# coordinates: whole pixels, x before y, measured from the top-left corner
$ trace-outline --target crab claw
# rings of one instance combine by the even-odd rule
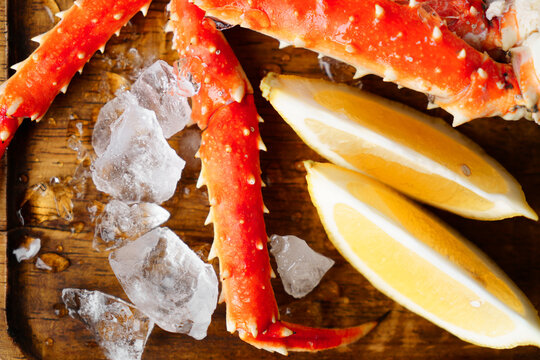
[[[300,351],[313,352],[330,349],[351,344],[363,337],[378,325],[379,321],[373,321],[354,327],[339,329],[330,329],[314,328],[286,322],[278,321],[270,326],[267,330],[256,337],[246,332],[239,333],[242,340],[258,348],[287,355],[289,351]]]

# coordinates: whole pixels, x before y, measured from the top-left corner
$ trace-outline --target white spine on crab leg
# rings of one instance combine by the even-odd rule
[[[196,188],[201,188],[201,187],[206,185],[206,181],[204,177],[204,166],[201,166],[201,170],[197,181]]]

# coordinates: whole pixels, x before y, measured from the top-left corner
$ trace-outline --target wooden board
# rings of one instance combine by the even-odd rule
[[[93,226],[87,209],[94,201],[107,202],[106,197],[89,184],[81,198],[74,198],[74,217],[72,221],[54,220],[39,222],[36,218],[46,204],[38,204],[24,215],[24,227],[16,215],[25,193],[34,184],[73,175],[78,164],[76,153],[68,147],[68,138],[73,135],[89,149],[93,125],[100,107],[112,96],[120,78],[131,80],[138,69],[159,57],[171,63],[177,58],[162,30],[166,20],[165,1],[155,0],[146,19],[138,14],[121,33],[108,44],[104,55],[96,55],[86,67],[82,76],[75,76],[65,96],[59,96],[41,123],[23,125],[9,149],[7,168],[3,167],[0,177],[9,187],[0,187],[1,204],[0,235],[0,359],[104,359],[101,351],[81,323],[69,317],[55,315],[54,306],[60,302],[61,290],[66,287],[96,289],[127,299],[109,267],[106,254],[92,250]],[[283,318],[305,324],[333,327],[350,326],[374,319],[389,311],[389,315],[381,325],[364,339],[346,348],[314,354],[290,354],[291,359],[424,359],[431,358],[458,359],[531,359],[540,357],[539,348],[521,347],[509,351],[482,348],[466,343],[401,307],[377,291],[343,259],[329,242],[308,196],[301,159],[322,159],[304,145],[257,91],[256,102],[265,123],[261,125],[262,135],[269,151],[261,154],[263,179],[269,185],[264,190],[265,201],[271,213],[266,217],[269,234],[294,234],[308,240],[314,249],[334,259],[336,264],[315,291],[304,299],[296,300],[286,294],[278,279],[273,283]],[[540,224],[522,218],[493,222],[477,222],[430,209],[476,244],[498,263],[527,295],[536,308],[540,310]],[[540,127],[528,122],[506,122],[499,119],[483,119],[459,127],[461,131],[476,141],[491,155],[502,163],[521,183],[532,207],[540,213]],[[187,336],[167,333],[156,327],[147,345],[143,359],[272,359],[280,356],[255,349],[226,332],[224,306],[219,305],[205,340],[197,341]],[[166,225],[174,230],[189,244],[207,252],[212,239],[212,228],[202,226],[208,210],[205,190],[194,188],[201,163],[192,158],[199,130],[192,127],[169,142],[188,163],[174,198],[163,205],[173,214]],[[316,55],[306,50],[290,48],[279,51],[277,41],[243,29],[231,29],[226,34],[255,88],[267,70],[322,77]],[[47,30],[53,25],[49,10],[55,11],[53,0],[9,0],[9,64],[25,58],[35,46],[29,39]],[[42,252],[53,251],[68,258],[71,265],[66,271],[54,274],[41,272],[30,262],[17,263],[11,253],[25,235],[41,237],[43,245]],[[425,96],[384,83],[374,76],[362,80],[365,89],[422,109],[427,105]],[[6,76],[5,38],[6,30],[6,0],[0,2],[0,76]],[[72,0],[57,1],[59,10],[67,10]],[[430,112],[450,119],[443,111]],[[352,76],[352,69],[343,70]]]

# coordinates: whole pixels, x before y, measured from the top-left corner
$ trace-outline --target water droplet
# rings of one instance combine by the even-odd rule
[[[56,248],[57,251],[59,252],[63,252],[64,249],[62,245],[58,245]]]
[[[61,318],[67,315],[68,312],[64,304],[62,303],[57,303],[53,305],[53,309],[54,313],[57,317]]]
[[[71,228],[71,232],[74,233],[79,233],[84,229],[85,223],[81,221],[76,221],[78,222],[73,222]]]
[[[303,172],[307,171],[305,170],[304,161],[300,160],[302,161],[297,161],[294,163],[294,167],[296,171]]]
[[[38,223],[55,220],[61,218],[70,222],[73,217],[73,205],[72,200],[74,196],[74,190],[70,185],[71,177],[61,179],[54,177],[50,179],[49,184],[43,182],[33,185],[26,190],[25,195],[17,215],[22,224],[24,224],[25,215],[23,211],[32,218],[38,221]]]
[[[46,272],[61,272],[65,270],[69,267],[70,263],[68,259],[62,256],[55,253],[45,253],[38,256],[35,264],[36,268]]]
[[[471,176],[472,173],[470,168],[465,164],[462,164],[461,166],[461,170],[464,175],[468,177]]]
[[[46,339],[44,343],[45,343],[46,346],[52,346],[54,345],[54,341],[53,339],[49,337],[49,338]]]
[[[26,184],[27,183],[29,179],[28,180],[28,175],[24,174],[21,174],[18,179],[18,181],[24,184]]]
[[[481,301],[479,300],[474,300],[470,302],[470,304],[472,307],[479,308],[481,305]]]

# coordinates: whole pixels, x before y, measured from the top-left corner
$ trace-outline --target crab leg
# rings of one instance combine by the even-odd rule
[[[0,86],[0,157],[1,157],[23,119],[27,117],[38,121],[43,117],[53,100],[60,91],[65,92],[72,78],[77,71],[81,71],[85,64],[98,49],[104,50],[105,44],[112,35],[118,32],[139,10],[146,14],[151,0],[77,0],[69,10],[56,14],[61,20],[53,29],[32,39],[41,45],[25,60],[13,66],[16,72],[13,76]]]
[[[219,256],[223,299],[227,307],[227,327],[230,332],[238,331],[241,338],[259,348],[284,353],[288,351],[316,351],[350,343],[363,336],[375,326],[375,322],[343,330],[310,328],[278,321],[279,315],[270,280],[272,274],[267,247],[267,238],[263,216],[264,206],[262,198],[258,151],[264,148],[258,129],[258,116],[255,108],[252,89],[237,59],[221,33],[216,29],[214,21],[204,17],[204,12],[186,0],[173,0],[170,4],[171,20],[166,28],[174,31],[173,43],[180,55],[180,73],[191,75],[200,86],[198,94],[193,97],[192,119],[203,129],[201,145],[199,153],[202,163],[199,185],[205,184],[208,189],[211,208],[208,218],[214,225],[214,243],[210,256]]]
[[[510,65],[497,63],[488,56],[479,52],[451,32],[441,19],[418,6],[414,7],[404,6],[389,0],[353,0],[345,2],[333,0],[307,2],[298,0],[194,0],[195,4],[206,10],[208,14],[232,24],[239,24],[277,38],[281,41],[314,50],[322,54],[336,58],[357,67],[358,76],[371,73],[381,76],[387,81],[392,81],[409,88],[427,93],[436,104],[454,115],[454,126],[478,117],[502,116],[508,119],[519,119],[526,113],[516,78]]]

